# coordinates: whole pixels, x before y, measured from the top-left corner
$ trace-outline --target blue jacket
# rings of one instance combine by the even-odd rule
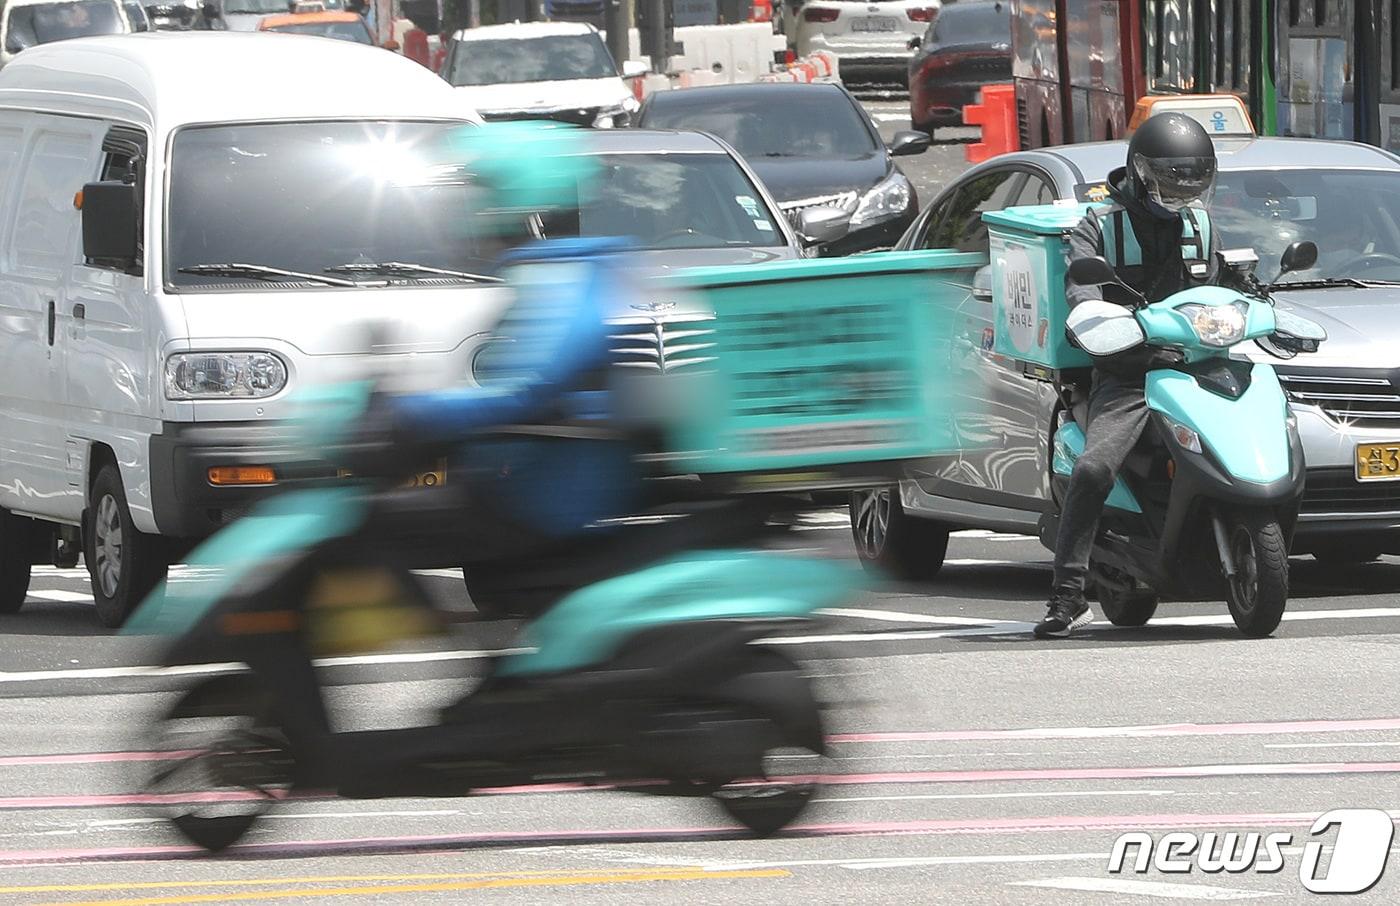
[[[410,429],[463,443],[463,465],[473,474],[494,476],[483,486],[499,506],[538,532],[562,536],[583,530],[593,521],[630,512],[639,498],[641,481],[631,445],[614,428],[606,375],[610,360],[606,304],[619,294],[613,241],[580,239],[542,242],[511,252],[510,282],[518,298],[495,332],[505,340],[493,341],[478,357],[475,372],[481,386],[403,396],[396,407]]]

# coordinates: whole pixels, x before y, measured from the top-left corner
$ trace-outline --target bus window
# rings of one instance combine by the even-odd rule
[[[1070,63],[1070,83],[1073,87],[1107,91],[1123,94],[1123,72],[1119,49],[1121,39],[1119,21],[1119,3],[1115,0],[1066,0],[1068,58]]]
[[[1194,19],[1191,0],[1148,0],[1148,20],[1146,24],[1146,36],[1149,84],[1150,90],[1164,92],[1189,92],[1195,90],[1195,64]]]
[[[1056,11],[1054,0],[1020,0],[1016,7],[1018,13],[1014,19],[1015,34],[1012,41],[1016,51],[1013,61],[1013,74],[1016,78],[1049,81],[1059,81],[1057,46]]]

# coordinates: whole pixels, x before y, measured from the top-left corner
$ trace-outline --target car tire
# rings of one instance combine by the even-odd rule
[[[93,483],[86,527],[85,552],[99,623],[110,628],[119,628],[136,607],[166,576],[169,564],[160,538],[142,533],[136,529],[129,510],[119,469],[112,463],[100,469]]]
[[[34,521],[0,509],[0,614],[13,614],[19,612],[25,603],[30,582],[33,550],[32,534],[35,526]]]
[[[869,572],[905,580],[926,580],[934,578],[940,571],[945,560],[950,530],[948,526],[938,522],[910,515],[903,510],[897,488],[889,487],[851,493],[850,510],[853,539],[863,567]]]

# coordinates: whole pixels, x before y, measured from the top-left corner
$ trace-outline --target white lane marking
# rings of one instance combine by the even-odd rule
[[[816,798],[812,802],[833,803],[914,801],[939,800],[986,800],[1031,798],[1040,799],[1087,797],[1130,796],[1155,797],[1177,795],[1171,790],[1092,790],[1087,791],[1033,792],[1018,792],[963,794],[939,794]]]
[[[427,569],[413,570],[412,572],[416,575],[424,577],[447,578],[461,580],[463,579],[463,570],[460,568],[448,568],[446,569]]]
[[[1123,895],[1198,900],[1223,900],[1252,899],[1279,896],[1277,892],[1250,891],[1193,884],[1177,884],[1161,882],[1103,878],[1063,877],[1039,880],[1010,882],[1012,886],[1036,887],[1085,892],[1119,894]]]
[[[984,622],[975,621],[966,628],[945,630],[916,630],[862,633],[847,633],[767,638],[763,644],[788,645],[828,644],[842,642],[893,642],[1020,634],[1029,630],[1035,623],[1023,621]],[[102,668],[82,668],[42,671],[0,672],[0,684],[76,679],[147,678],[225,673],[242,669],[237,663],[223,663],[167,667],[145,665]],[[366,655],[318,659],[315,663],[317,667],[403,664],[482,659],[528,651],[529,649],[516,648],[495,650],[456,650]],[[1400,616],[1400,608],[1363,609],[1285,613],[1284,620],[1305,621],[1335,619],[1342,620]],[[1233,622],[1229,616],[1216,617],[1204,616],[1155,621],[1153,625],[1227,625]],[[972,619],[963,617],[939,617],[940,622],[949,623]]]
[[[44,671],[0,672],[0,683],[24,683],[74,679],[152,678],[230,673],[242,670],[244,665],[231,662],[163,667],[146,665],[102,668],[80,668]],[[481,659],[526,652],[532,649],[515,648],[510,649],[470,651],[466,650],[416,652],[324,658],[314,661],[315,666],[322,667],[406,664]]]
[[[1000,622],[993,619],[915,614],[897,611],[879,610],[856,608],[826,608],[818,612],[825,615],[886,622],[909,623],[927,625],[974,626],[984,628]]]
[[[1265,744],[1263,748],[1280,749],[1323,748],[1358,747],[1400,747],[1400,741],[1385,742],[1380,740],[1372,742],[1327,742],[1280,744]]]
[[[961,566],[993,566],[1027,568],[1051,568],[1052,562],[1048,560],[1007,560],[964,558],[952,558],[944,560],[944,565]]]
[[[969,530],[953,531],[950,536],[960,538],[975,538],[987,540],[1008,541],[1031,541],[1038,540],[1035,536],[1023,534],[1001,533],[988,530]]]
[[[30,590],[27,598],[59,602],[82,602],[89,603],[93,602],[93,596],[89,593],[75,592],[63,590]]]
[[[872,118],[878,122],[910,122],[910,115],[906,112],[901,114],[891,113],[871,113]]]

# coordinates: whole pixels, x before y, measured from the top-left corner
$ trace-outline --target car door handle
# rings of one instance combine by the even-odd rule
[[[47,300],[47,341],[49,346],[53,346],[55,342],[56,320],[56,306],[54,300]]]
[[[75,319],[80,320],[85,320],[85,305],[80,303],[74,306],[72,314]]]

